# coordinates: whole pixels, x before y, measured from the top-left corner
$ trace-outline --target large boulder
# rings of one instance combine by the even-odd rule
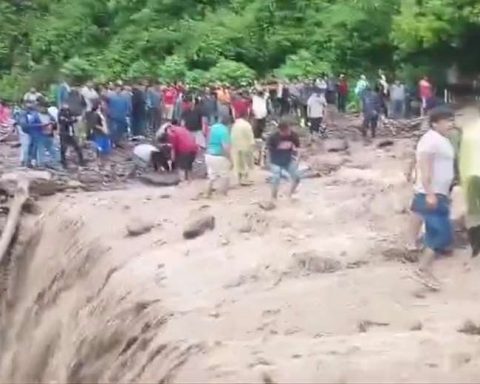
[[[209,214],[203,214],[193,218],[188,222],[184,228],[183,233],[183,237],[186,239],[193,239],[202,235],[207,231],[215,229],[215,217]]]
[[[146,173],[139,176],[138,179],[142,182],[148,185],[159,186],[174,186],[180,184],[180,179],[178,173]]]

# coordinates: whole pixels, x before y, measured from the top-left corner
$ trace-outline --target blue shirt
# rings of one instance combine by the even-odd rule
[[[125,120],[130,112],[130,104],[128,99],[125,95],[114,93],[108,97],[107,105],[108,107],[108,115],[111,119],[118,120]]]
[[[209,140],[207,148],[207,153],[211,155],[218,156],[224,156],[224,151],[223,147],[230,144],[230,133],[228,127],[220,123],[216,123],[211,127],[210,131]]]

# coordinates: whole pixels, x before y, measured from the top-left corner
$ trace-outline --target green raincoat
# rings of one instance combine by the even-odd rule
[[[464,192],[466,204],[466,225],[468,230],[469,238],[473,251],[474,256],[480,255],[480,120],[477,120],[476,122],[464,128],[463,130],[460,148],[460,153],[459,166],[462,189]]]

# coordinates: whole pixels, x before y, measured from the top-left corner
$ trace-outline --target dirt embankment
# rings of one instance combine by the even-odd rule
[[[471,264],[466,250],[459,250],[454,258],[438,260],[435,271],[444,285],[439,293],[428,292],[410,277],[413,266],[398,259],[388,251],[404,244],[410,188],[401,174],[412,143],[400,140],[385,148],[353,142],[346,152],[319,155],[319,163],[343,164],[327,177],[305,180],[299,192],[299,201],[292,204],[282,198],[276,211],[263,211],[257,204],[269,195],[262,175],[258,175],[256,186],[233,190],[229,197],[210,201],[195,199],[202,182],[173,189],[137,188],[124,191],[87,193],[56,196],[42,202],[43,216],[25,219],[8,267],[4,266],[0,336],[0,382],[367,382],[477,382],[480,356],[477,337],[457,332],[465,320],[480,320],[479,267]],[[215,228],[198,238],[186,241],[181,234],[191,214],[215,216]]]

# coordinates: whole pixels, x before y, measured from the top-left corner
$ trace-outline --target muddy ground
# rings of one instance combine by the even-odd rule
[[[415,265],[405,261],[399,251],[405,243],[411,187],[402,174],[414,143],[412,139],[395,137],[391,146],[377,147],[382,138],[366,145],[356,136],[349,136],[349,150],[330,154],[320,147],[310,152],[317,164],[331,164],[329,175],[304,180],[293,204],[282,196],[276,210],[266,212],[258,206],[269,194],[265,171],[256,170],[254,187],[234,188],[228,196],[207,200],[198,196],[205,184],[200,180],[177,187],[155,188],[133,183],[118,191],[63,193],[41,199],[42,216],[26,215],[7,271],[8,283],[4,289],[0,334],[0,382],[262,382],[266,383],[323,382],[478,382],[480,345],[473,326],[459,333],[466,321],[480,322],[480,266],[470,260],[468,249],[458,248],[453,257],[437,260],[435,272],[443,284],[440,292],[431,292],[411,277]],[[182,232],[191,217],[214,216],[215,228],[192,240],[183,239]]]

